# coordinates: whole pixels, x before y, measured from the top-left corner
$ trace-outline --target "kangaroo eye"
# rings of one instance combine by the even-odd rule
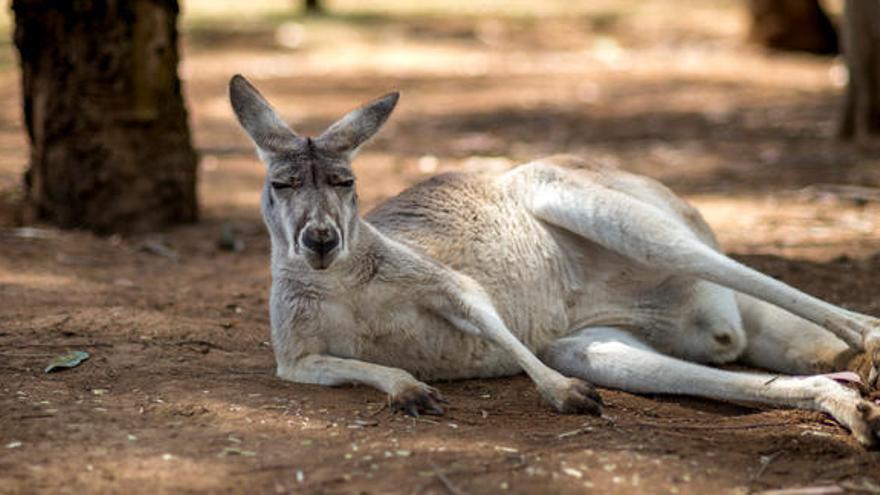
[[[273,189],[278,190],[292,188],[292,184],[283,182],[272,182],[271,185]]]
[[[334,182],[333,185],[337,187],[348,188],[352,187],[354,184],[354,180],[352,179],[346,179],[348,180],[343,180]]]

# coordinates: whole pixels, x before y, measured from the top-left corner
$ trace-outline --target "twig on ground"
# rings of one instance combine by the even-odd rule
[[[456,486],[442,473],[440,469],[433,461],[429,461],[434,473],[437,478],[444,486],[448,491],[454,495],[466,495],[466,493]]]
[[[764,474],[771,463],[778,457],[783,454],[783,451],[778,451],[765,456],[761,456],[759,460],[760,464],[759,470],[756,473],[752,479],[756,480]]]
[[[371,418],[374,417],[389,407],[387,403],[383,403],[380,408],[366,416]]]
[[[587,433],[593,431],[593,426],[583,426],[577,429],[557,434],[556,437],[557,439],[561,439],[582,434]]]

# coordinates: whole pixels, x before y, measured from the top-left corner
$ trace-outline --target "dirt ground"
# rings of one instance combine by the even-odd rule
[[[830,58],[762,53],[743,44],[745,25],[737,2],[620,2],[534,16],[461,13],[347,14],[338,19],[233,18],[193,17],[185,25],[183,74],[200,159],[202,222],[151,235],[102,238],[43,227],[21,231],[12,213],[26,156],[11,46],[0,53],[0,204],[4,205],[0,235],[0,493],[685,493],[750,493],[779,488],[828,487],[828,492],[880,493],[880,452],[865,452],[839,427],[819,413],[771,410],[679,397],[642,397],[603,389],[607,418],[560,416],[547,409],[526,377],[436,384],[451,402],[446,416],[415,419],[390,414],[381,393],[362,387],[332,389],[286,383],[275,378],[268,338],[268,241],[258,215],[258,194],[264,171],[228,109],[224,85],[234,71],[248,75],[298,129],[312,133],[361,101],[398,88],[404,95],[391,123],[355,163],[364,211],[422,178],[442,170],[504,169],[519,161],[559,152],[583,153],[661,179],[700,208],[735,258],[818,296],[859,311],[880,316],[880,224],[877,190],[839,187],[880,185],[880,152],[838,143],[832,139],[842,81],[839,63]],[[44,375],[49,359],[68,350],[87,350],[92,357],[77,368]],[[233,226],[245,248],[227,253],[216,246],[224,226]],[[158,244],[173,251],[164,255],[144,247]]]

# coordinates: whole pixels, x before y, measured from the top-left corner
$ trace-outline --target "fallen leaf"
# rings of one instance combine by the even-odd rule
[[[45,374],[57,370],[72,368],[77,366],[90,357],[90,353],[83,351],[72,351],[56,357],[52,359],[44,370]]]

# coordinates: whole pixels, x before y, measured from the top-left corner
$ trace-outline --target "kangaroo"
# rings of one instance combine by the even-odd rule
[[[880,356],[880,320],[828,304],[722,255],[711,229],[696,210],[655,180],[568,156],[543,158],[496,175],[453,173],[437,176],[403,191],[361,218],[351,162],[359,148],[379,130],[397,104],[399,93],[391,93],[352,111],[315,138],[297,135],[245,78],[236,74],[229,83],[231,107],[268,169],[260,206],[271,240],[271,333],[278,377],[294,382],[325,385],[366,384],[387,394],[391,409],[411,415],[444,413],[442,395],[424,381],[507,376],[525,372],[549,404],[561,413],[601,413],[602,402],[593,385],[636,393],[678,394],[823,411],[833,417],[867,447],[880,444],[880,406],[822,373],[854,369],[868,387],[876,386]],[[733,372],[709,366],[737,361],[774,373]]]

